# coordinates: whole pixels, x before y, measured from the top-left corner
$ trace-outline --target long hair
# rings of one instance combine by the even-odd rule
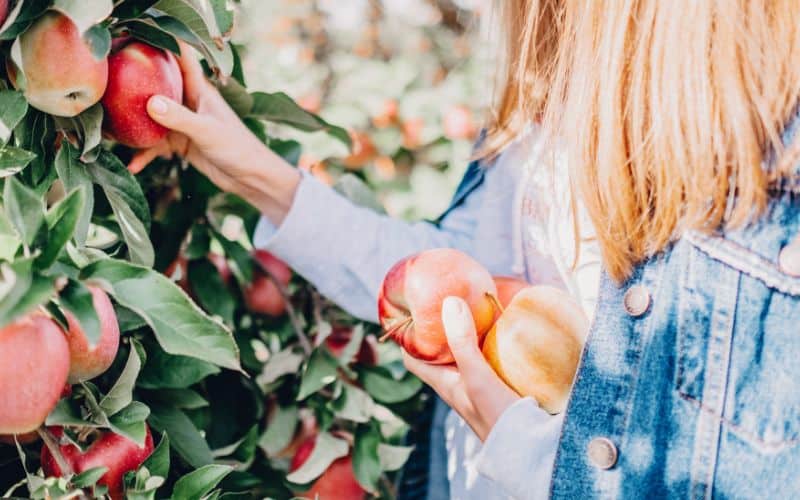
[[[526,2],[531,6],[555,8],[550,26],[538,25],[553,35],[541,34],[536,22],[544,14],[526,13],[526,27],[521,32],[512,21],[507,26],[521,36],[521,52],[513,54],[518,80],[510,80],[509,87],[521,88],[518,79],[523,76],[548,84],[544,102],[537,93],[518,97],[531,103],[520,107],[532,113],[538,103],[544,106],[544,129],[568,154],[570,177],[593,222],[608,273],[619,282],[629,276],[636,264],[664,249],[689,228],[708,231],[745,225],[762,212],[768,201],[770,184],[786,174],[793,161],[786,161],[780,134],[800,101],[800,0],[565,0],[561,2]],[[546,52],[547,62],[531,52],[539,40],[554,40],[555,50]],[[778,159],[770,169],[763,160],[773,152]]]

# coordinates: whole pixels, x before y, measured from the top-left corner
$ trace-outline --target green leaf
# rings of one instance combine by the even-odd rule
[[[382,470],[387,471],[394,471],[398,470],[404,466],[414,449],[414,446],[395,446],[384,443],[380,443],[377,450]]]
[[[147,389],[184,389],[201,381],[207,377],[220,372],[219,368],[212,364],[191,357],[170,355],[160,349],[148,350],[149,356],[138,382],[138,386]]]
[[[209,0],[220,32],[224,35],[228,33],[233,29],[234,23],[234,11],[228,8],[229,5],[227,0]]]
[[[419,392],[422,388],[422,382],[412,374],[406,374],[402,379],[398,380],[394,378],[384,369],[371,368],[362,370],[360,378],[361,382],[366,391],[377,401],[388,404],[397,403],[408,400]]]
[[[107,426],[114,432],[124,436],[136,442],[139,446],[143,446],[146,438],[146,426],[145,422],[150,415],[150,411],[149,407],[139,402],[134,401],[130,404],[112,416],[107,418]]]
[[[233,471],[232,467],[224,465],[207,465],[179,479],[176,483],[173,491],[172,498],[177,500],[188,499],[198,499],[202,498],[209,493],[229,474]]]
[[[71,480],[72,485],[77,488],[87,488],[96,484],[108,470],[108,467],[95,467],[87,470],[73,477]]]
[[[133,400],[133,390],[138,376],[142,366],[142,361],[138,351],[143,347],[133,338],[130,351],[125,367],[114,385],[104,397],[100,401],[100,405],[107,415],[112,416],[128,406]]]
[[[51,208],[45,215],[45,220],[48,228],[47,243],[41,254],[36,260],[37,266],[41,269],[47,269],[52,265],[61,253],[68,241],[72,238],[82,213],[84,205],[83,191],[77,188]]]
[[[302,376],[299,392],[297,398],[298,401],[303,400],[336,380],[339,365],[336,359],[325,350],[321,349],[317,349],[311,355]]]
[[[81,247],[85,244],[89,229],[94,208],[94,193],[91,177],[83,164],[77,161],[78,152],[65,140],[55,159],[55,168],[59,178],[62,182],[67,192],[79,189],[83,192],[84,204],[73,235],[76,242]]]
[[[158,391],[158,396],[166,402],[169,402],[176,407],[182,409],[197,409],[207,407],[209,406],[209,402],[205,399],[196,391],[189,389],[162,389]]]
[[[150,223],[150,210],[146,199],[139,184],[135,178],[119,160],[116,156],[106,151],[100,151],[97,161],[87,165],[87,171],[96,183],[101,186],[113,210],[128,247],[133,262],[152,267],[154,260],[154,250],[148,234]]]
[[[145,461],[141,466],[147,469],[154,476],[158,476],[164,478],[168,477],[170,468],[170,460],[169,447],[170,443],[168,434],[163,432],[160,442],[153,452]]]
[[[256,92],[251,94],[254,100],[254,104],[249,117],[261,119],[290,126],[299,130],[309,132],[324,131],[349,147],[351,146],[351,139],[349,134],[345,129],[330,124],[321,118],[305,110],[298,105],[286,94],[281,92],[273,93]]]
[[[233,324],[233,316],[236,306],[235,300],[216,267],[206,258],[190,261],[188,267],[188,276],[192,289],[200,304],[209,313],[219,316],[228,325]]]
[[[5,144],[9,139],[13,130],[24,117],[28,109],[27,101],[21,92],[10,90],[2,90],[0,93],[0,143]]]
[[[129,309],[119,305],[120,304],[115,304],[115,310],[121,333],[129,332],[146,326],[147,324],[141,317]]]
[[[355,434],[353,454],[353,468],[356,478],[361,486],[366,490],[373,493],[377,492],[378,485],[382,472],[380,461],[378,454],[378,448],[381,438],[379,430],[374,426],[362,426],[357,429]]]
[[[107,289],[119,303],[135,312],[144,319],[153,330],[160,345],[167,353],[194,357],[232,370],[241,370],[238,355],[238,349],[231,333],[224,325],[206,315],[190,300],[182,290],[166,277],[152,270],[114,259],[94,262],[82,271],[85,278],[104,282]]]
[[[36,158],[36,154],[23,149],[11,146],[0,146],[0,178],[5,178],[17,174],[30,164]]]
[[[11,177],[6,180],[3,194],[4,206],[7,216],[16,229],[23,242],[27,245],[31,245],[44,221],[44,204],[42,199],[36,192],[25,186],[15,178]]]
[[[298,142],[294,140],[286,140],[274,138],[271,138],[268,144],[271,150],[280,156],[285,160],[291,164],[297,166],[299,162],[302,152],[302,145]]]
[[[33,259],[20,259],[10,264],[6,263],[0,263],[0,327],[4,326],[50,300],[55,293],[54,279],[42,276],[32,271]]]
[[[16,5],[9,14],[5,22],[0,29],[0,40],[11,40],[17,37],[25,31],[44,11],[50,7],[50,0],[27,0],[16,2]]]
[[[83,141],[82,156],[84,160],[88,160],[88,154],[100,144],[102,140],[102,124],[104,115],[104,111],[102,105],[98,103],[84,111],[75,118],[77,122]],[[96,161],[96,158],[91,159]]]
[[[128,31],[130,35],[151,45],[172,52],[176,55],[180,55],[180,48],[176,40],[174,35],[168,32],[163,29],[151,19],[133,19],[122,24]]]
[[[52,8],[61,12],[70,17],[81,33],[85,33],[92,26],[105,20],[112,12],[113,8],[113,4],[112,0],[54,0]]]
[[[297,406],[277,406],[267,425],[266,430],[262,435],[259,441],[258,446],[270,457],[274,457],[288,446],[291,442],[295,434],[299,421],[299,412]]]
[[[337,417],[359,423],[365,423],[369,421],[374,411],[374,401],[367,392],[351,384],[342,383],[343,391],[335,407],[335,413]]]
[[[95,309],[91,292],[84,284],[78,281],[70,279],[67,284],[61,291],[59,295],[59,303],[65,310],[70,312],[80,325],[86,336],[89,344],[92,347],[96,346],[101,337],[101,325],[99,317]]]
[[[359,178],[353,174],[348,173],[341,176],[333,186],[335,190],[355,204],[372,210],[381,214],[386,214],[385,208],[371,188]]]
[[[120,19],[124,19],[139,18],[159,0],[124,0],[120,2],[115,2],[115,7],[113,13],[113,17]]]
[[[98,24],[97,25],[91,26],[85,33],[83,37],[84,40],[89,47],[94,59],[101,60],[107,57],[110,53],[112,42],[112,37],[108,28],[102,25]]]
[[[261,373],[257,378],[258,384],[263,388],[268,386],[280,378],[285,375],[298,373],[301,366],[304,360],[304,356],[296,352],[290,347],[272,354],[264,366]]]
[[[213,231],[214,237],[222,246],[226,256],[232,264],[231,269],[233,273],[241,284],[246,286],[253,281],[254,269],[253,256],[238,242],[229,240],[220,233]]]
[[[170,436],[170,445],[191,467],[198,468],[213,462],[213,456],[208,444],[190,419],[180,410],[172,406],[151,404],[151,414],[149,422],[153,428]]]
[[[198,39],[200,43],[195,40],[186,40],[199,50],[211,65],[217,68],[224,76],[229,76],[233,68],[233,55],[231,49],[223,40],[212,9],[208,0],[160,0],[153,7],[178,21]],[[180,37],[180,34],[173,31],[173,26],[166,26],[157,20],[163,28]]]
[[[310,455],[304,464],[292,473],[288,474],[286,478],[289,482],[297,484],[308,484],[325,472],[332,463],[337,459],[346,456],[349,451],[349,444],[343,439],[337,438],[326,432],[322,432],[316,438],[315,445]]]

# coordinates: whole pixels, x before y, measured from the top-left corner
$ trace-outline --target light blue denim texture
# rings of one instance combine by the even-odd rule
[[[647,261],[621,287],[604,276],[597,311],[567,411],[551,486],[553,498],[795,498],[800,496],[800,278],[784,273],[779,264],[779,252],[800,235],[800,193],[789,182],[774,192],[768,211],[756,222],[744,229],[711,235],[688,233],[667,251]],[[607,470],[596,466],[587,453],[591,441],[602,437],[610,439],[618,452],[616,464]],[[625,312],[625,294],[634,286],[644,286],[652,300],[646,313],[638,317]],[[786,132],[794,134],[797,120]]]

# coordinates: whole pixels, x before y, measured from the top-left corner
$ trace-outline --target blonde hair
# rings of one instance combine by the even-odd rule
[[[520,89],[519,79],[531,75],[547,85],[543,119],[545,131],[567,149],[572,181],[593,222],[608,273],[619,282],[628,277],[636,264],[660,251],[688,229],[712,230],[745,225],[762,212],[768,201],[770,184],[786,174],[793,163],[782,156],[781,134],[800,98],[800,3],[796,0],[608,0],[604,1],[566,0],[559,2],[528,2],[557,8],[551,26],[520,30],[513,22],[507,25],[523,39],[519,44],[524,50],[513,55],[517,80],[510,80],[506,89]],[[556,49],[547,52],[547,62],[530,53],[538,40],[551,40],[557,36]],[[779,159],[775,168],[766,168],[762,162],[773,151]],[[541,104],[539,94],[524,95],[534,107]],[[526,24],[542,17],[528,13]]]

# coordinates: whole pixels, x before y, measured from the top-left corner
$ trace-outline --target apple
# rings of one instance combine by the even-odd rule
[[[153,439],[149,428],[146,428],[146,436],[144,445],[140,446],[132,440],[109,431],[97,431],[92,435],[95,439],[87,446],[82,442],[83,451],[73,443],[69,442],[60,445],[60,451],[65,460],[72,468],[75,473],[80,473],[93,468],[102,467],[107,467],[108,471],[101,477],[97,484],[107,486],[109,496],[114,500],[123,498],[123,486],[124,475],[130,471],[134,471],[147,459],[154,449]],[[48,448],[44,445],[41,452],[41,466],[47,477],[61,477],[63,472]],[[55,437],[60,439],[64,436],[62,428],[52,428],[51,431]]]
[[[335,460],[315,482],[308,491],[296,494],[304,498],[326,500],[363,500],[366,496],[366,492],[360,485],[356,479],[353,469],[352,457],[349,455]],[[300,468],[309,458],[316,444],[316,435],[306,440],[298,449],[291,462],[290,471],[294,471]]]
[[[476,126],[470,109],[462,105],[457,105],[450,108],[444,113],[443,120],[444,136],[450,139],[470,139],[476,134]]]
[[[378,312],[381,325],[386,332],[386,337],[391,337],[413,357],[435,364],[449,364],[455,361],[448,346],[441,317],[441,310],[444,299],[449,296],[457,296],[466,301],[473,315],[479,340],[490,330],[495,317],[497,288],[489,272],[475,260],[458,250],[444,248],[429,250],[403,259],[387,272],[379,293]]]
[[[268,252],[263,250],[256,250],[253,254],[254,259],[273,276],[269,277],[257,267],[254,270],[253,282],[244,289],[244,298],[248,308],[253,312],[274,316],[280,316],[286,312],[286,304],[282,293],[272,278],[273,277],[284,287],[288,285],[293,274],[285,263]]]
[[[110,299],[102,289],[93,286],[89,286],[94,308],[99,318],[101,334],[99,341],[94,347],[90,347],[89,342],[80,324],[70,312],[65,313],[68,323],[68,333],[67,337],[70,351],[70,368],[68,381],[71,385],[93,379],[106,371],[112,364],[117,354],[120,338],[120,332],[115,311]]]
[[[566,407],[573,381],[589,329],[589,321],[580,305],[565,291],[549,286],[533,286],[518,292],[485,338],[482,349],[485,358],[499,376],[514,390],[522,396],[533,397],[543,409],[553,414],[563,412]]]
[[[372,119],[373,125],[377,128],[385,128],[397,123],[399,115],[399,106],[397,100],[393,99],[388,99],[384,102],[382,111]]]
[[[374,159],[377,154],[377,150],[369,135],[363,132],[351,132],[352,149],[350,154],[342,160],[342,164],[346,167],[352,169],[357,169],[362,167]]]
[[[48,11],[31,26],[19,39],[24,84],[20,85],[30,105],[39,110],[56,116],[69,117],[75,116],[98,102],[106,91],[109,73],[109,65],[105,58],[97,59],[71,19],[67,16],[55,11]],[[8,64],[10,78],[16,86],[20,82],[17,73],[17,68],[12,64]],[[3,1],[6,8],[8,1]]]
[[[1,27],[7,18],[9,11],[9,0],[0,0],[0,25]]]
[[[63,332],[54,321],[40,313],[32,313],[0,329],[0,434],[23,434],[37,429],[56,405],[66,384],[69,371],[70,355],[67,340]]]
[[[330,335],[325,339],[325,343],[330,352],[337,357],[341,356],[344,350],[352,338],[353,331],[352,327],[346,326],[334,326]],[[378,358],[377,341],[375,337],[371,335],[366,335],[363,340],[355,357],[354,362],[362,365],[373,366],[377,364]]]
[[[299,413],[299,423],[289,444],[283,449],[276,454],[276,458],[292,459],[303,444],[310,438],[316,436],[319,430],[316,419],[312,411],[308,409],[301,409]],[[270,407],[268,426],[274,414],[277,409],[277,405],[273,402]]]
[[[126,38],[115,39],[111,55],[108,60],[109,68],[108,87],[101,101],[105,111],[104,129],[107,135],[119,142],[130,147],[143,149],[154,146],[167,136],[168,130],[150,118],[146,109],[148,100],[156,93],[181,103],[183,96],[183,80],[180,68],[173,54],[142,42]]]
[[[502,276],[496,276],[493,278],[497,288],[497,299],[502,308],[506,308],[517,293],[524,289],[532,286],[531,284],[523,280],[514,277]]]

